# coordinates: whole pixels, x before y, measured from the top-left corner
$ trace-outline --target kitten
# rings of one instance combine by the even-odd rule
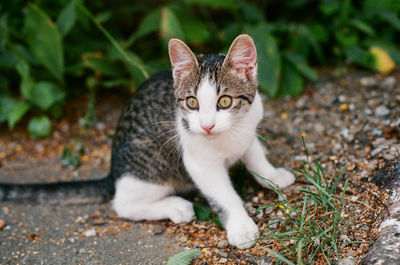
[[[179,39],[171,39],[169,43],[169,53],[172,69],[155,75],[148,80],[138,89],[122,111],[113,141],[110,175],[104,179],[85,182],[28,185],[0,184],[0,200],[23,200],[51,202],[60,198],[65,203],[78,196],[88,197],[98,195],[105,197],[114,195],[112,205],[119,216],[132,220],[150,220],[171,219],[174,223],[189,222],[194,216],[192,203],[173,194],[198,188],[211,204],[220,214],[230,244],[243,249],[252,246],[258,234],[258,227],[248,215],[240,198],[232,187],[228,173],[228,168],[240,159],[249,170],[273,182],[281,187],[286,187],[294,182],[294,177],[290,172],[280,168],[276,169],[267,161],[263,148],[256,135],[256,128],[263,115],[263,103],[257,91],[257,55],[253,40],[247,35],[240,35],[235,39],[226,55],[196,55]],[[262,186],[269,187],[260,177],[254,177]]]
[[[251,37],[247,35],[240,35],[233,42],[227,55],[196,55],[179,39],[171,39],[169,43],[169,54],[172,67],[172,77],[169,71],[156,75],[146,82],[125,107],[121,115],[118,127],[113,141],[111,174],[117,178],[115,196],[112,202],[114,208],[119,216],[133,220],[148,220],[171,219],[174,223],[189,222],[194,216],[192,203],[173,194],[197,187],[208,200],[221,214],[221,219],[226,229],[229,243],[239,248],[249,248],[254,242],[258,233],[258,227],[248,215],[241,200],[233,188],[228,173],[228,168],[241,159],[248,169],[284,188],[294,182],[294,176],[283,168],[276,169],[266,160],[263,148],[256,135],[256,128],[263,115],[263,105],[257,90],[257,57],[255,45]],[[256,177],[257,181],[262,185],[268,187],[265,182]]]

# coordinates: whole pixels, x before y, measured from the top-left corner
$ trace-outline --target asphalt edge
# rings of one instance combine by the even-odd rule
[[[388,169],[379,172],[380,177],[384,177],[384,185],[390,189],[390,197],[386,205],[388,209],[381,213],[385,215],[378,229],[378,235],[363,258],[362,263],[364,265],[389,265],[400,264],[400,158],[398,158],[393,161]]]

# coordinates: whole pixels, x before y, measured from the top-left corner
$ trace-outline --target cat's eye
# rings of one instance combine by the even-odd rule
[[[186,103],[188,107],[189,108],[193,110],[194,110],[198,109],[198,100],[194,97],[189,97],[186,99]]]
[[[218,103],[218,107],[221,109],[226,109],[230,107],[232,103],[232,98],[229,96],[223,96],[219,98]]]

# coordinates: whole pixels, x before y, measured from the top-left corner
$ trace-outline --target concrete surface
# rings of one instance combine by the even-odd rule
[[[108,203],[79,205],[49,205],[5,203],[0,203],[0,219],[5,221],[5,226],[0,231],[0,264],[140,264],[164,264],[169,257],[182,250],[177,245],[175,239],[165,234],[163,228],[163,222],[146,223],[134,222],[118,219]],[[12,182],[21,180],[21,176],[25,176],[24,181],[28,182],[35,178],[44,179],[53,172],[52,163],[41,164],[35,169],[30,164],[20,165],[11,173],[0,168],[0,181]],[[95,168],[92,172],[84,172],[92,179],[106,174],[106,169]],[[66,172],[58,172],[59,177]]]

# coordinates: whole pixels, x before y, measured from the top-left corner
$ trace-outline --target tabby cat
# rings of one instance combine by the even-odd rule
[[[170,219],[175,223],[188,222],[195,216],[192,203],[174,194],[198,188],[220,215],[230,244],[241,249],[251,247],[258,234],[258,227],[248,215],[240,198],[233,188],[228,173],[228,168],[241,159],[248,170],[273,182],[281,187],[285,187],[293,183],[296,178],[288,171],[281,168],[274,168],[266,159],[264,150],[256,135],[256,128],[263,115],[263,104],[257,90],[257,57],[256,48],[251,37],[244,34],[235,39],[226,55],[196,55],[179,39],[171,39],[169,43],[169,55],[173,70],[158,73],[145,82],[134,94],[122,111],[113,141],[110,175],[106,178],[87,182],[27,185],[0,184],[0,199],[7,200],[29,199],[49,202],[60,196],[64,202],[77,195],[113,195],[112,206],[120,217],[132,220],[151,220]],[[263,186],[268,187],[265,181],[258,177],[254,178]]]
[[[146,220],[171,219],[174,223],[188,222],[194,217],[192,203],[173,194],[197,187],[209,201],[221,214],[221,219],[226,229],[229,243],[239,248],[249,248],[258,235],[258,227],[248,215],[240,198],[232,187],[227,169],[239,160],[243,161],[247,169],[258,174],[282,187],[286,187],[294,182],[294,176],[286,170],[274,168],[267,160],[262,146],[256,136],[256,128],[263,115],[263,103],[257,91],[257,57],[255,45],[251,37],[247,35],[240,35],[234,41],[226,55],[196,55],[179,39],[171,39],[169,43],[169,54],[173,73],[167,72],[157,74],[147,81],[126,106],[122,113],[113,143],[111,174],[118,179],[116,183],[116,192],[112,204],[119,216],[133,220]],[[267,187],[267,184],[256,176],[257,181]]]

